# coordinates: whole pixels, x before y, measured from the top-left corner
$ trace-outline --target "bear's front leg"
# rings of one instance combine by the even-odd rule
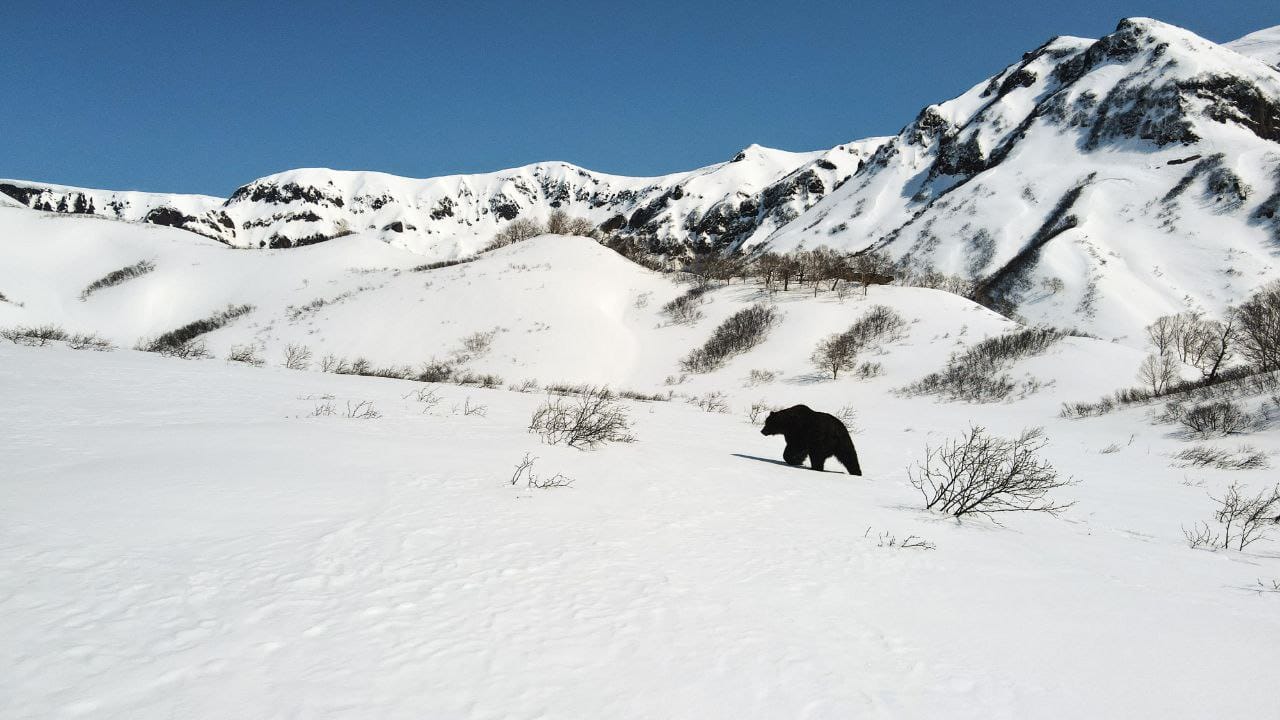
[[[811,453],[810,460],[811,468],[816,471],[824,471],[825,462],[827,458],[819,455],[812,455]]]
[[[802,464],[807,454],[807,448],[801,445],[788,443],[784,449],[783,458],[786,463],[790,465],[797,466]]]

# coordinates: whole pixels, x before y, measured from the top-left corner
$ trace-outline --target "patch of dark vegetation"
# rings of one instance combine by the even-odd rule
[[[907,395],[936,395],[945,399],[975,402],[992,402],[1005,399],[1017,389],[1017,385],[1005,371],[1011,364],[1021,359],[1041,354],[1064,337],[1064,332],[1051,328],[1029,328],[985,339],[962,353],[953,354],[944,370],[929,375],[903,389]]]
[[[703,296],[711,289],[711,285],[695,284],[684,293],[662,306],[661,312],[674,324],[692,324],[703,317],[700,307],[704,301]]]
[[[1148,387],[1123,388],[1094,402],[1080,402],[1064,403],[1060,412],[1060,417],[1083,417],[1100,416],[1128,406],[1145,404],[1161,398],[1173,399],[1182,404],[1261,395],[1280,391],[1280,371],[1262,371],[1254,366],[1244,365],[1227,368],[1221,371],[1212,379],[1203,378],[1190,381],[1173,381],[1158,394]],[[1165,418],[1177,421],[1177,416]]]
[[[344,202],[341,196],[335,194],[331,195],[315,187],[299,185],[293,182],[281,184],[271,181],[256,181],[238,189],[232,194],[227,203],[246,201],[278,204],[303,201],[315,204],[325,204],[343,208]]]
[[[80,295],[81,301],[86,300],[93,293],[103,289],[119,285],[127,281],[147,274],[155,270],[155,264],[149,260],[142,260],[132,265],[126,266],[111,272],[87,286]]]
[[[887,306],[877,305],[845,331],[832,335],[820,342],[810,359],[819,369],[831,373],[834,380],[841,370],[852,370],[857,364],[858,354],[884,341],[890,341],[901,334],[907,324],[904,318]],[[878,363],[864,363],[865,370],[859,376],[866,378],[877,376],[882,369]]]
[[[777,311],[772,307],[759,303],[739,311],[725,320],[713,333],[711,337],[702,347],[695,350],[680,362],[683,369],[688,372],[709,372],[722,366],[731,357],[746,352],[763,341],[778,319]]]
[[[141,339],[135,349],[166,354],[174,354],[179,352],[201,336],[225,326],[234,320],[255,310],[254,305],[244,304],[242,305],[230,305],[224,310],[203,319],[192,322],[165,333],[153,339]]]
[[[479,258],[478,256],[472,255],[449,260],[439,261],[415,266],[409,269],[410,272],[422,272],[450,267],[471,262]]]
[[[1238,470],[1265,469],[1270,465],[1267,454],[1249,445],[1241,446],[1234,451],[1202,445],[1198,445],[1180,451],[1172,456],[1173,464],[1178,467],[1209,467],[1225,470]]]

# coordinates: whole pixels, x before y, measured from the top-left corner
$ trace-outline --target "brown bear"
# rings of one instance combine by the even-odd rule
[[[833,456],[843,465],[850,474],[861,476],[861,471],[854,445],[845,425],[833,415],[815,411],[804,405],[796,405],[789,408],[773,412],[767,417],[761,433],[767,436],[782,434],[786,441],[783,458],[788,465],[800,465],[808,456],[812,469],[822,472],[826,460]]]

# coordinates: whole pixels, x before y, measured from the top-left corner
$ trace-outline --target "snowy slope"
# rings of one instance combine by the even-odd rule
[[[1169,467],[1168,455],[1185,445],[1135,410],[1089,421],[1065,421],[1027,403],[992,410],[865,394],[852,382],[731,390],[733,414],[707,414],[682,403],[627,403],[637,442],[585,452],[545,446],[524,429],[540,396],[441,385],[441,404],[425,408],[413,399],[416,383],[169,359],[124,350],[103,354],[5,344],[0,347],[4,476],[0,484],[0,714],[7,718],[124,717],[780,718],[1190,718],[1252,715],[1271,700],[1280,631],[1275,595],[1249,590],[1280,577],[1275,547],[1245,554],[1188,550],[1179,528],[1211,513],[1209,497],[1234,479],[1261,487],[1268,471],[1188,471]],[[1062,495],[1078,504],[1060,519],[1030,515],[958,523],[923,511],[904,471],[924,450],[977,419],[1004,434],[1030,424],[1048,424],[1048,457],[1080,482]],[[822,409],[857,399],[864,478],[777,465],[780,443],[745,420],[745,403],[761,392],[782,400],[822,395]],[[529,451],[538,472],[573,477],[573,487],[536,491],[508,484],[513,467]],[[382,418],[307,417],[327,396],[342,411],[348,402],[372,401]],[[468,402],[485,405],[486,415],[464,416],[452,409]],[[935,549],[898,547],[911,535]],[[1273,453],[1280,448],[1273,433],[1259,441]],[[1059,370],[1076,361],[1065,355],[1049,362]]]
[[[1274,67],[1280,67],[1280,26],[1275,26],[1254,32],[1236,40],[1224,44],[1224,46],[1246,56],[1254,58]]]

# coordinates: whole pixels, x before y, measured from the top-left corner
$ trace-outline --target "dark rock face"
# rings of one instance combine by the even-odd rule
[[[509,199],[503,194],[499,193],[492,198],[489,203],[489,210],[502,220],[513,220],[519,215],[520,209],[519,205]]]
[[[273,182],[255,182],[237,189],[228,200],[226,204],[240,201],[263,202],[274,204],[283,204],[300,201],[337,207],[344,207],[343,197],[336,195],[327,195],[321,190],[310,186],[304,187],[292,182],[285,183],[281,185]]]
[[[174,208],[164,207],[152,209],[145,217],[144,222],[152,224],[167,226],[181,229],[196,221],[196,217],[187,215]]]
[[[390,231],[398,233],[403,233],[405,229],[404,223],[400,221],[395,221],[384,226],[383,226],[382,230],[386,231]]]

